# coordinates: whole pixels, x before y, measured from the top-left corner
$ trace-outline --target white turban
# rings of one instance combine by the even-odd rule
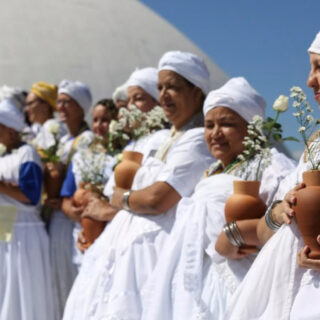
[[[10,99],[6,99],[0,102],[0,123],[5,126],[13,129],[19,132],[22,131],[26,124],[25,124],[23,115],[15,105]]]
[[[191,53],[178,51],[169,51],[163,55],[159,62],[158,69],[159,71],[164,70],[169,70],[173,71],[177,73],[202,90],[206,96],[209,91],[209,72],[203,60],[197,56]]]
[[[241,77],[237,77],[231,79],[224,85],[218,89],[210,92],[207,97],[204,103],[203,112],[205,116],[210,110],[216,107],[226,107],[233,110],[249,123],[255,115],[258,115],[265,119],[265,111],[266,103],[262,96],[252,87],[250,85],[245,78]]]
[[[127,101],[127,82],[126,82],[120,86],[118,86],[115,90],[112,95],[112,99],[115,105],[119,100]]]
[[[92,98],[91,93],[89,87],[85,84],[79,81],[76,81],[62,80],[59,85],[58,94],[62,94],[63,93],[68,95],[77,102],[82,109],[83,109],[85,114],[88,112],[91,106],[92,102]]]
[[[158,101],[158,90],[157,86],[158,80],[158,70],[155,68],[148,67],[148,68],[139,69],[133,72],[129,78],[127,82],[127,87],[134,86],[138,86],[140,87],[150,95],[157,101]]]
[[[5,99],[10,99],[17,108],[21,111],[22,111],[24,106],[25,96],[22,89],[18,87],[13,87],[5,85],[4,85],[0,87],[0,102]]]
[[[308,50],[309,53],[313,53],[320,54],[320,33],[319,31],[312,43]]]

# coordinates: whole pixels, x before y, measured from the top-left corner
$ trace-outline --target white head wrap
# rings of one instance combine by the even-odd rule
[[[58,94],[62,94],[63,93],[68,95],[77,102],[82,109],[83,109],[85,114],[88,112],[91,106],[92,102],[92,98],[91,93],[89,87],[85,84],[79,81],[76,81],[62,80],[59,85]]]
[[[5,99],[10,99],[15,106],[21,111],[22,111],[24,106],[25,96],[22,89],[18,87],[13,87],[5,85],[4,85],[0,87],[0,102]]]
[[[312,43],[308,50],[309,53],[313,53],[320,54],[320,33],[319,31]]]
[[[148,68],[139,69],[133,72],[130,76],[127,82],[127,87],[134,86],[138,86],[140,87],[150,95],[157,101],[158,101],[158,91],[157,87],[158,77],[158,70],[155,68],[148,67]]]
[[[158,71],[165,70],[169,70],[173,71],[177,73],[202,90],[206,96],[209,91],[209,72],[203,60],[197,56],[191,53],[178,51],[169,51],[163,55],[159,62]]]
[[[118,86],[115,90],[112,95],[112,99],[115,105],[119,100],[127,101],[127,82],[126,82],[120,86]]]
[[[25,124],[23,115],[15,105],[10,99],[6,99],[0,102],[0,123],[5,126],[13,129],[19,132],[22,131],[26,124]]]
[[[255,115],[258,115],[265,119],[265,111],[266,103],[262,96],[252,87],[250,85],[245,78],[241,77],[237,77],[231,79],[224,85],[218,89],[210,92],[207,97],[204,103],[203,112],[205,116],[210,110],[216,107],[226,107],[233,110],[249,123]]]

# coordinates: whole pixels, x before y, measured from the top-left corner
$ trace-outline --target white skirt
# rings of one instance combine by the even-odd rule
[[[43,223],[35,217],[33,213],[22,213],[26,215],[33,215],[34,217],[28,221],[20,222],[16,222],[14,226],[14,230],[11,242],[0,242],[0,259],[1,263],[0,290],[0,319],[7,320],[58,320],[55,296],[53,295],[52,288],[53,284],[49,254],[49,241]]]
[[[68,299],[63,319],[67,320],[112,319],[141,319],[141,292],[155,265],[164,241],[167,239],[174,216],[174,212],[168,212],[164,215],[144,217],[122,210],[116,216],[86,253],[78,276]],[[157,228],[156,220],[160,220]]]
[[[50,242],[50,252],[52,265],[53,281],[54,281],[53,290],[56,296],[58,302],[59,318],[63,317],[62,316],[66,301],[78,271],[77,266],[73,261],[74,247],[74,240],[73,236],[74,222],[67,217],[64,213],[58,210],[55,210],[52,217],[49,228]]]

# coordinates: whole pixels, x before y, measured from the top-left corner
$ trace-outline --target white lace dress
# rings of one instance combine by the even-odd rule
[[[0,194],[0,213],[1,227],[3,227],[4,206],[9,206],[15,208],[17,216],[13,228],[13,232],[11,240],[7,241],[0,240],[0,319],[7,320],[57,320],[58,318],[56,307],[56,302],[52,290],[53,283],[51,271],[51,266],[49,254],[49,240],[44,225],[39,216],[40,215],[38,203],[27,205],[20,202],[4,194]],[[25,182],[29,189],[34,185],[41,188],[42,180],[31,182],[32,175],[23,170],[31,163],[36,164],[40,173],[41,171],[41,164],[40,159],[35,149],[28,145],[23,145],[14,152],[0,158],[0,180],[20,185],[22,185],[22,175],[26,178]],[[32,192],[36,193],[36,189]]]
[[[168,237],[175,219],[176,206],[159,215],[139,215],[122,209],[107,226],[102,234],[84,256],[83,264],[69,297],[64,315],[65,320],[76,319],[80,320],[99,319],[141,319],[141,292],[156,263],[165,241]],[[137,173],[133,185],[133,190],[141,189],[152,184],[157,181],[164,181],[171,185],[183,196],[189,196],[193,191],[194,187],[206,168],[212,161],[212,156],[208,153],[203,136],[203,128],[189,129],[172,145],[163,162],[152,157],[148,158]]]
[[[177,218],[171,235],[155,269],[152,276],[145,288],[143,296],[143,320],[177,319],[224,319],[226,306],[228,301],[253,262],[255,255],[250,255],[243,259],[235,261],[219,255],[214,248],[215,243],[223,228],[225,221],[224,209],[226,201],[233,193],[233,181],[240,178],[227,174],[219,174],[208,177],[199,182],[191,198],[184,198],[180,201],[177,211]],[[293,162],[273,149],[271,166],[264,171],[261,182],[260,195],[268,204],[271,200],[280,181],[294,166]]]
[[[68,295],[78,271],[77,265],[72,260],[74,252],[74,243],[73,232],[75,223],[70,219],[60,210],[54,210],[52,216],[49,227],[50,245],[50,251],[54,284],[53,289],[57,298],[58,303],[59,317],[61,318]],[[70,137],[68,133],[60,140],[60,154],[61,162],[67,164],[68,158],[71,151],[73,142],[76,137]],[[88,138],[88,140],[92,138],[92,133],[89,131],[85,131],[80,135]]]
[[[241,284],[235,293],[228,308],[226,319],[241,320],[253,319],[266,320],[272,319],[287,320],[311,320],[320,319],[320,309],[318,304],[320,297],[320,292],[319,288],[320,280],[320,272],[313,271],[299,267],[297,263],[297,253],[303,246],[303,242],[294,220],[289,226],[283,225],[269,240],[262,249],[254,263]],[[281,183],[275,199],[283,199],[284,195],[295,186],[298,182],[302,181],[302,172],[309,169],[309,164],[304,162],[302,156],[297,168]]]

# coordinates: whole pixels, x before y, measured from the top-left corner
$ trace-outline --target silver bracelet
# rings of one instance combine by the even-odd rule
[[[267,227],[273,231],[276,231],[282,226],[272,218],[272,211],[275,206],[279,203],[283,201],[280,200],[276,200],[278,201],[274,201],[268,208],[265,214],[265,220]]]
[[[231,221],[230,228],[232,233],[236,240],[239,244],[239,248],[240,247],[244,245],[244,241],[242,237],[238,227],[235,221],[233,221],[232,223]]]
[[[230,242],[233,246],[240,247],[244,245],[244,241],[236,224],[236,222],[226,223],[223,229],[224,233],[225,231],[226,236]]]
[[[122,205],[123,209],[128,210],[126,211],[130,211],[129,200],[129,196],[131,195],[132,191],[133,190],[129,190],[129,191],[124,192],[122,200]]]

